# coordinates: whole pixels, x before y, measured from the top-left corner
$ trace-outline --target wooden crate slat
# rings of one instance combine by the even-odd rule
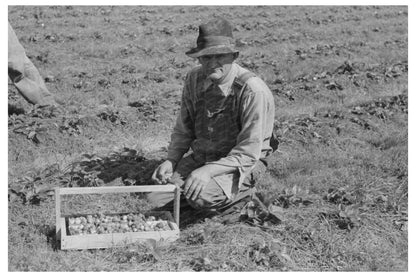
[[[63,188],[59,188],[59,194],[62,195],[85,194],[91,194],[118,193],[122,193],[145,192],[174,192],[177,186],[174,185],[156,185],[152,186],[119,186],[97,187],[83,187]]]
[[[169,221],[169,224],[173,230],[161,231],[150,231],[118,233],[102,234],[71,235],[66,235],[66,225],[65,218],[61,218],[61,225],[62,234],[61,241],[61,249],[95,249],[122,246],[128,243],[143,242],[149,239],[154,239],[158,241],[162,239],[165,241],[173,241],[179,238],[179,229],[175,223]]]
[[[61,230],[60,226],[61,226],[60,222],[61,218],[61,204],[59,192],[59,187],[57,188],[55,188],[55,205],[56,219],[55,217],[56,225],[56,239],[57,241],[60,240],[61,236]]]

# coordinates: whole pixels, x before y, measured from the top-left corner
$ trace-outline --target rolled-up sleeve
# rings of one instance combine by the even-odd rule
[[[189,149],[192,142],[195,138],[194,133],[194,124],[192,115],[193,111],[192,101],[190,95],[190,77],[189,74],[186,78],[182,96],[180,112],[178,116],[171,136],[171,140],[170,144],[168,148],[168,154],[167,159],[173,161],[177,163]]]

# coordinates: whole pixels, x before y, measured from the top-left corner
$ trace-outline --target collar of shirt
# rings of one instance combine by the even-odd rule
[[[225,77],[219,85],[218,83],[218,86],[224,95],[224,96],[228,96],[231,90],[232,85],[236,76],[238,70],[236,65],[237,64],[233,63],[230,71]],[[202,87],[204,91],[210,86],[214,83],[209,79],[207,79],[209,78],[205,79]]]

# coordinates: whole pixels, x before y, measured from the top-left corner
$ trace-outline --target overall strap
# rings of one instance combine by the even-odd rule
[[[233,86],[234,86],[241,91],[242,90],[249,79],[256,76],[255,74],[249,71],[246,72],[236,77],[234,80]]]

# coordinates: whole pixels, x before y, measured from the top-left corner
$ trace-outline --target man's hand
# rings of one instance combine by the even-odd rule
[[[165,161],[157,167],[152,176],[152,180],[156,182],[158,184],[165,184],[167,183],[169,178],[172,176],[173,172],[173,168],[174,166],[172,161],[168,160]]]
[[[186,198],[195,201],[198,197],[202,190],[207,186],[211,179],[211,175],[210,170],[206,167],[202,167],[192,171],[192,172],[185,181],[184,187],[184,191],[183,192]]]

